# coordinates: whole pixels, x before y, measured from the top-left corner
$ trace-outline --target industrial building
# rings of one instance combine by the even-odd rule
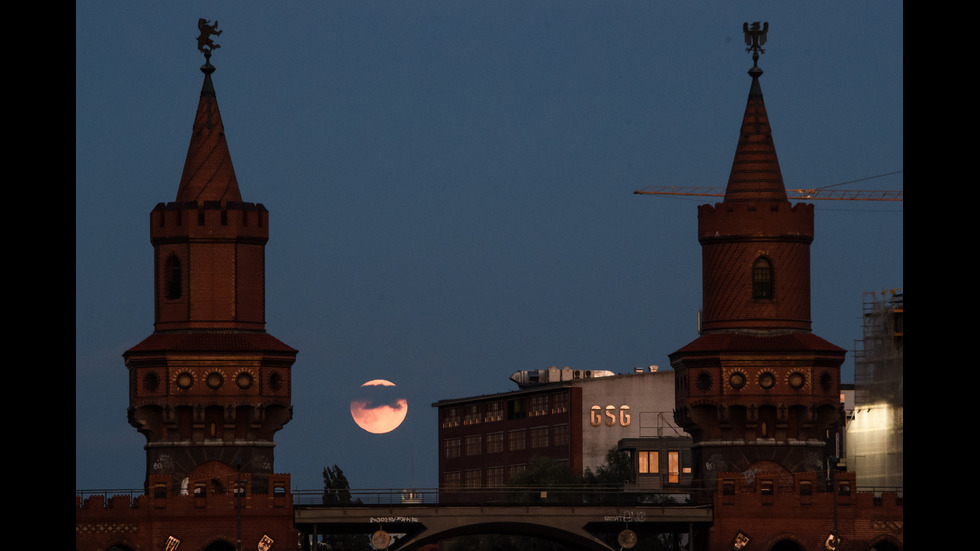
[[[521,388],[510,392],[440,401],[434,404],[439,413],[439,475],[441,500],[501,499],[501,490],[536,457],[548,458],[568,467],[570,473],[578,476],[603,464],[610,449],[626,450],[630,456],[636,477],[629,485],[631,490],[668,492],[691,487],[691,438],[673,422],[674,372],[652,366],[617,375],[607,370],[573,370],[567,367],[514,373],[511,379]]]

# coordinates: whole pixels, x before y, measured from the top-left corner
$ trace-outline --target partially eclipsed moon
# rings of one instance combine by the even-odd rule
[[[362,391],[360,396],[351,401],[350,408],[352,417],[358,426],[367,431],[376,434],[381,434],[390,432],[398,427],[407,416],[408,404],[405,398],[397,397],[392,391],[395,385],[389,381],[381,379],[376,379],[365,383],[361,387]]]

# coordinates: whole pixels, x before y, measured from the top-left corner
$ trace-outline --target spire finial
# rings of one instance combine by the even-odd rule
[[[204,54],[206,61],[205,65],[200,68],[206,74],[212,73],[215,69],[210,63],[211,52],[215,49],[220,48],[220,45],[214,43],[210,35],[219,36],[223,31],[217,29],[218,23],[216,19],[212,25],[206,20],[202,18],[198,22],[198,28],[201,34],[197,37],[198,49]]]
[[[753,22],[750,27],[750,24],[746,22],[742,24],[745,37],[745,42],[747,46],[746,52],[753,52],[753,69],[757,71],[758,67],[757,63],[760,53],[766,53],[762,47],[766,42],[768,27],[768,22],[761,23],[759,22]]]

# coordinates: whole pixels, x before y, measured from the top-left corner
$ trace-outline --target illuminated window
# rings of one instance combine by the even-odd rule
[[[679,451],[668,451],[668,483],[674,484],[679,483],[680,465]]]
[[[637,451],[638,463],[638,474],[654,474],[659,473],[659,451]]]
[[[773,481],[769,480],[762,480],[760,487],[760,495],[772,495],[774,490],[774,485]]]
[[[772,265],[770,261],[764,257],[760,257],[753,264],[752,270],[753,300],[767,300],[773,298],[773,274]]]

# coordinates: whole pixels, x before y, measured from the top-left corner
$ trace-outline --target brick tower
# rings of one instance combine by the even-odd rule
[[[253,493],[266,493],[273,470],[274,434],[291,419],[290,370],[298,352],[265,332],[265,271],[264,248],[269,236],[268,213],[263,205],[242,200],[228,148],[211,76],[210,50],[202,49],[207,60],[201,69],[205,76],[187,155],[175,202],[159,203],[150,214],[150,235],[154,253],[154,333],[123,354],[129,373],[129,421],[146,439],[146,485],[164,475],[173,494],[193,492],[201,488],[187,488],[188,480],[221,480],[239,472],[248,476]]]
[[[675,421],[694,437],[693,459],[695,479],[713,490],[719,472],[779,471],[786,474],[821,470],[828,456],[828,439],[834,433],[840,420],[840,369],[845,351],[810,332],[810,247],[814,233],[814,205],[788,203],[759,80],[758,48],[756,44],[748,101],[723,202],[698,208],[698,236],[702,249],[703,311],[699,338],[668,356],[676,373]]]

